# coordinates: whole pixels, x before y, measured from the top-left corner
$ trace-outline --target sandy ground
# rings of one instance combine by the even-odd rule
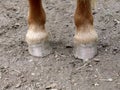
[[[28,8],[28,4],[27,0],[0,0],[0,90],[120,90],[120,0],[98,0],[96,9],[93,12],[95,19],[95,27],[97,31],[99,36],[98,49],[99,53],[94,59],[89,61],[90,62],[85,63],[80,60],[74,58],[72,53],[73,45],[73,38],[75,30],[73,15],[75,8],[75,0],[43,0],[45,10],[47,13],[47,18],[46,29],[50,34],[50,38],[51,46],[53,49],[54,53],[44,58],[37,58],[30,56],[27,49],[27,45],[24,39],[27,29],[27,22],[26,20]]]

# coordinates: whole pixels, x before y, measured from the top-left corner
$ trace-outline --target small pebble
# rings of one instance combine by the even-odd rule
[[[95,75],[93,76],[96,78],[99,76]]]
[[[0,71],[0,80],[2,77],[2,75]]]
[[[57,85],[54,83],[46,87],[46,90],[54,90],[53,87],[54,89]],[[56,90],[56,89],[55,88],[55,90]]]
[[[118,23],[119,25],[120,23],[120,21],[116,19],[113,20]]]
[[[32,58],[30,61],[29,59],[29,62],[33,62]]]
[[[111,82],[114,80],[111,78],[107,78],[109,79],[101,79],[102,81]]]
[[[89,61],[89,59],[85,59],[82,61],[87,62]]]
[[[35,73],[31,73],[32,76],[35,76]]]
[[[114,80],[111,78],[109,78],[108,81],[111,82]]]
[[[96,86],[99,86],[99,84],[97,83],[93,84]]]
[[[17,88],[21,87],[21,82],[19,82],[15,87]]]
[[[50,89],[53,90],[59,90],[57,89]]]
[[[58,58],[58,55],[56,53],[55,58]]]

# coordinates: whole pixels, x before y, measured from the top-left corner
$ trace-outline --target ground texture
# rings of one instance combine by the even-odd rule
[[[44,7],[47,14],[47,18],[46,29],[50,34],[50,42],[54,52],[50,55],[46,57],[42,58],[37,58],[30,56],[27,49],[27,45],[24,38],[27,30],[28,29],[27,24],[27,18],[28,4],[27,0],[0,0],[0,90],[120,90],[120,0],[97,0],[97,4],[95,10],[93,10],[94,18],[94,24],[99,36],[98,49],[98,55],[93,59],[85,63],[78,59],[74,58],[72,53],[73,47],[73,38],[75,31],[74,21],[73,18],[73,14],[75,10],[75,0],[43,0]]]

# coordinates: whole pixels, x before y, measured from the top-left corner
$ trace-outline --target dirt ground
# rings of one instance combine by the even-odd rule
[[[43,0],[45,10],[47,14],[47,18],[46,29],[50,34],[50,44],[54,52],[48,56],[43,58],[37,58],[30,56],[27,49],[27,45],[24,38],[27,30],[28,29],[27,24],[27,18],[28,4],[27,0],[0,0],[0,90],[120,90],[120,0],[97,0],[97,4],[95,10],[93,10],[94,18],[95,18],[94,23],[99,36],[98,49],[98,55],[93,59],[85,63],[78,59],[74,58],[72,53],[73,47],[73,38],[75,30],[74,22],[73,18],[73,14],[75,10],[75,0]]]

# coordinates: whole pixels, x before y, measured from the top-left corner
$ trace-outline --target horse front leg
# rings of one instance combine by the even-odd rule
[[[77,58],[87,60],[93,58],[97,53],[97,48],[96,44],[98,36],[97,35],[96,31],[94,29],[93,22],[93,18],[91,8],[91,4],[92,0],[77,0],[77,6],[74,18],[75,20],[76,29],[77,29],[75,34],[74,41],[75,45],[74,56]]]
[[[41,57],[43,57],[49,54],[50,54],[50,49],[47,41],[48,37],[48,33],[45,31],[45,27],[46,17],[45,12],[42,5],[42,1],[40,0],[29,0],[29,11],[28,20],[29,28],[26,35],[26,40],[28,44],[28,49],[30,54],[34,56]]]

